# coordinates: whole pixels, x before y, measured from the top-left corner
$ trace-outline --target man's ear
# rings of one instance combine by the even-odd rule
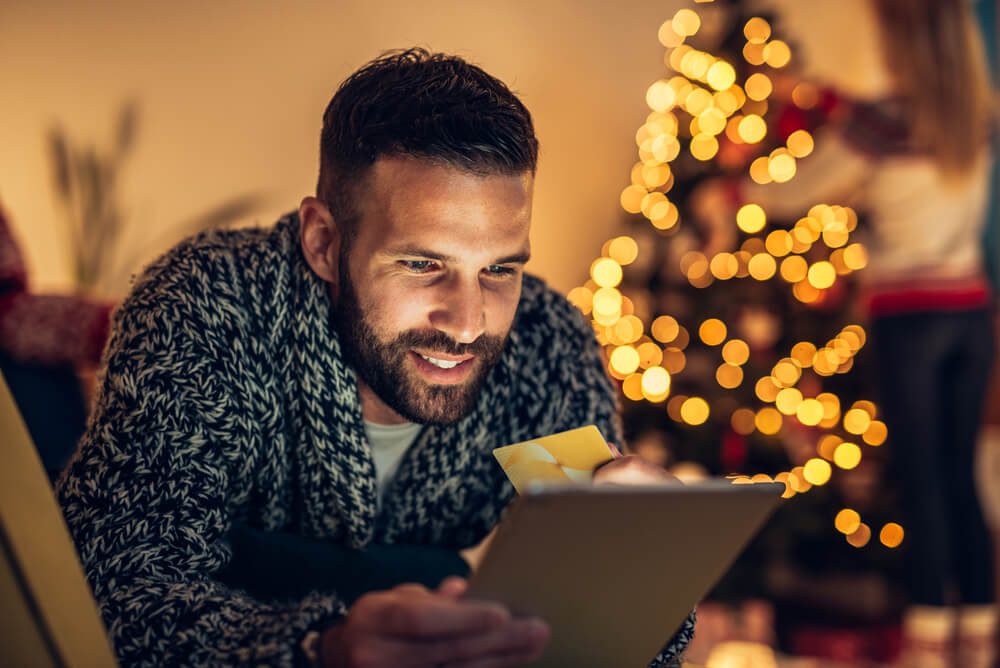
[[[320,278],[336,287],[339,275],[338,267],[342,235],[339,227],[335,222],[327,206],[317,198],[310,196],[303,199],[299,207],[300,227],[300,242],[303,254],[310,267]]]

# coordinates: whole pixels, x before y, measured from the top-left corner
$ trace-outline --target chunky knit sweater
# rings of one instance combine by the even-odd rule
[[[373,544],[422,544],[460,549],[481,541],[498,520],[514,492],[490,454],[494,447],[588,424],[596,424],[609,441],[622,443],[613,389],[605,374],[590,327],[571,305],[537,279],[526,275],[516,319],[507,345],[472,414],[448,426],[426,426],[401,463],[380,507],[377,501],[374,466],[366,438],[354,371],[341,354],[326,284],[313,273],[300,253],[297,218],[293,213],[270,229],[211,232],[179,245],[147,269],[116,316],[102,386],[88,430],[58,487],[60,502],[117,653],[124,665],[292,665],[305,631],[336,621],[346,608],[334,592],[316,592],[300,600],[266,604],[213,578],[232,556],[225,534],[236,521],[264,529],[290,531],[358,548]],[[671,664],[691,637],[693,624],[690,618],[653,665]]]

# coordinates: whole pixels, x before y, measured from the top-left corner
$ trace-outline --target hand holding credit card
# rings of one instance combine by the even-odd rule
[[[492,452],[519,494],[524,493],[533,483],[588,482],[592,479],[594,468],[617,457],[615,451],[604,439],[597,427],[591,425],[498,448]]]

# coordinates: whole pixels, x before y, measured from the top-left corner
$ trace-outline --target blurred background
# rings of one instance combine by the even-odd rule
[[[992,541],[1000,510],[1000,400],[994,367],[997,242],[997,174],[989,160],[994,134],[997,8],[993,0],[769,0],[487,3],[329,2],[24,3],[6,0],[0,14],[0,363],[52,476],[57,476],[83,425],[110,313],[143,265],[187,234],[218,225],[268,225],[314,190],[321,113],[340,80],[385,49],[414,45],[461,54],[507,82],[532,110],[542,148],[536,188],[531,270],[565,293],[592,321],[621,392],[630,449],[686,478],[728,476],[737,484],[776,480],[786,483],[786,503],[703,604],[691,662],[713,666],[828,665],[991,665],[996,623]],[[950,514],[943,530],[914,497],[933,498]],[[976,582],[960,574],[984,570]]]

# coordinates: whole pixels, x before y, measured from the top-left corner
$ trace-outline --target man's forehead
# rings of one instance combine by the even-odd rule
[[[379,158],[373,166],[360,193],[362,219],[391,227],[394,233],[417,228],[445,226],[464,222],[487,224],[490,229],[482,232],[515,233],[530,226],[533,184],[533,176],[528,172],[513,175],[497,174],[477,174],[455,166],[407,157]]]

